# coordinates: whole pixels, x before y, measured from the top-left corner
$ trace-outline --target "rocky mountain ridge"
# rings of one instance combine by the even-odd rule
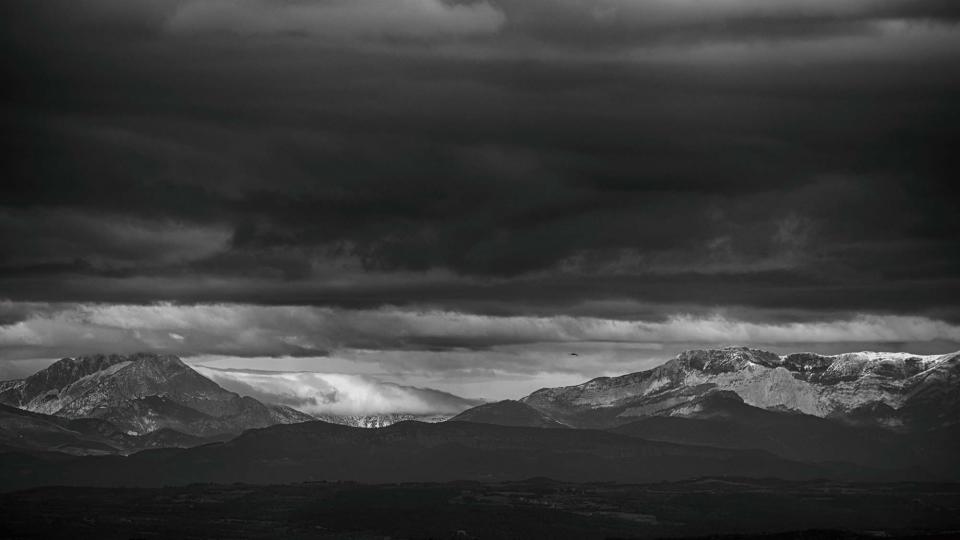
[[[313,420],[310,416],[285,406],[263,404],[255,399],[230,392],[195,371],[175,356],[140,353],[131,355],[99,355],[63,359],[25,379],[3,382],[0,386],[0,402],[23,410],[70,419],[97,419],[108,422],[126,434],[138,436],[169,428],[188,435],[204,437],[240,432],[246,429]]]
[[[890,428],[937,427],[960,421],[960,377],[960,352],[943,355],[920,356],[911,354],[862,352],[827,356],[810,353],[799,353],[780,356],[770,352],[742,347],[690,350],[655,368],[622,376],[596,378],[579,385],[541,389],[521,399],[523,403],[565,424],[576,427],[594,427],[628,422],[642,417],[665,414],[683,415],[682,405],[712,390],[731,390],[750,405],[761,408],[793,411],[824,418],[835,418],[853,423],[882,425]]]

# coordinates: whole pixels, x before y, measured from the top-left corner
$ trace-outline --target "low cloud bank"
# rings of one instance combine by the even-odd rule
[[[743,344],[783,353],[807,350],[827,354],[865,350],[901,351],[922,354],[940,354],[960,349],[960,327],[941,320],[917,316],[861,315],[838,319],[782,321],[753,319],[731,313],[711,316],[678,314],[655,320],[625,320],[595,316],[496,316],[437,310],[420,310],[391,307],[364,310],[303,306],[263,306],[247,304],[70,304],[0,302],[0,378],[21,377],[46,366],[56,358],[103,352],[158,351],[182,356],[223,387],[264,401],[289,405],[309,413],[355,415],[384,413],[453,414],[473,403],[453,394],[494,399],[517,398],[541,387],[574,384],[598,375],[616,375],[652,368],[686,349]]]
[[[941,342],[954,345],[960,342],[960,327],[940,320],[916,316],[862,315],[840,320],[783,323],[746,321],[722,316],[707,317],[677,314],[660,321],[638,321],[566,316],[493,316],[446,311],[391,308],[355,310],[302,306],[264,306],[232,304],[175,305],[31,304],[4,302],[0,308],[0,352],[7,358],[43,358],[106,351],[158,350],[182,355],[225,354],[240,356],[325,356],[333,351],[356,350],[392,351],[485,350],[497,347],[591,342],[677,344],[807,344],[830,343],[874,343]]]
[[[207,366],[193,366],[197,371],[228,389],[266,402],[287,405],[313,415],[360,415],[402,413],[423,415],[456,414],[480,403],[441,391],[382,382],[370,377],[356,375],[303,372],[278,372],[212,368]]]
[[[179,33],[229,32],[246,35],[275,35],[294,34],[320,36],[325,38],[376,37],[396,37],[416,38],[484,34],[496,32],[504,22],[503,14],[486,2],[452,3],[436,0],[353,0],[346,2],[274,2],[266,0],[208,0],[203,2],[189,1],[183,4],[167,22],[167,29]]]

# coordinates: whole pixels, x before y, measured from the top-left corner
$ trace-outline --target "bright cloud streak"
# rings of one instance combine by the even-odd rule
[[[244,35],[307,34],[325,38],[386,37],[416,38],[487,34],[497,31],[504,22],[504,15],[488,3],[451,4],[436,0],[352,0],[348,2],[288,2],[280,3],[263,0],[208,0],[184,2],[167,23],[167,28],[174,33],[230,32]]]
[[[79,305],[45,306],[33,310],[7,301],[2,310],[23,314],[21,320],[0,327],[0,349],[36,350],[36,357],[48,357],[53,350],[75,351],[160,349],[185,354],[231,354],[241,356],[327,353],[339,349],[409,350],[443,348],[487,348],[505,345],[545,343],[608,342],[643,343],[802,343],[915,342],[938,341],[960,342],[960,327],[927,317],[868,315],[833,321],[774,323],[749,322],[720,316],[704,317],[679,314],[662,321],[635,321],[585,317],[488,316],[447,311],[421,311],[390,308],[355,310],[298,306],[264,306],[229,304],[179,305],[164,303],[148,305]]]
[[[364,415],[394,413],[404,413],[422,415],[456,414],[478,403],[436,390],[411,387],[382,382],[366,376],[304,372],[277,372],[216,369],[204,366],[193,366],[197,371],[226,388],[268,402],[286,404],[313,415]]]

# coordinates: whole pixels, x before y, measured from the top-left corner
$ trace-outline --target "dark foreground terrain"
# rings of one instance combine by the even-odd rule
[[[893,537],[960,538],[960,485],[956,484],[789,482],[728,479],[705,479],[693,481],[637,485],[564,483],[542,480],[506,483],[471,483],[366,485],[350,483],[311,483],[270,486],[201,484],[174,488],[43,488],[0,495],[0,538],[418,538],[605,538],[697,536],[805,539]]]

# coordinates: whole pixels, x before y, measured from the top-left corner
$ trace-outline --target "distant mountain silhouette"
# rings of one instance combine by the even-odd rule
[[[470,409],[452,418],[451,421],[460,421],[501,425],[506,426],[541,427],[548,428],[566,428],[567,426],[551,418],[544,413],[522,402],[510,400],[506,400],[482,405]]]

